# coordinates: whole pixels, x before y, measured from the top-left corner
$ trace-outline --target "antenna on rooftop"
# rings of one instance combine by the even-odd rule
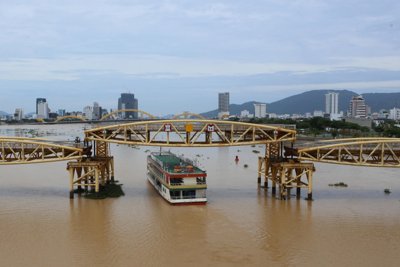
[[[130,95],[131,91],[126,88],[125,85],[123,85],[126,90],[127,90]]]

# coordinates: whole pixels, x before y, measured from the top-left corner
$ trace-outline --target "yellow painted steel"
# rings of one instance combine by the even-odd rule
[[[178,115],[177,115],[172,118],[172,119],[176,119],[182,116],[193,116],[197,117],[201,119],[205,119],[204,117],[198,114],[192,113],[183,113]]]
[[[71,116],[65,116],[60,118],[55,121],[56,122],[58,122],[64,119],[70,118],[74,118],[84,121],[85,121],[87,120],[81,117],[75,116],[69,115]]]
[[[85,131],[86,140],[92,140],[98,142],[104,142],[139,145],[173,147],[210,147],[233,146],[278,143],[288,141],[295,141],[296,137],[296,131],[272,126],[239,122],[215,120],[184,119],[180,120],[170,120],[144,121],[125,124],[101,127]],[[171,125],[171,132],[164,132],[164,127],[167,123]],[[193,132],[189,134],[186,127],[188,125],[193,125]],[[208,125],[213,125],[214,132],[208,132]],[[166,138],[160,133],[167,133]]]
[[[62,161],[67,160],[82,159],[83,155],[83,149],[71,146],[64,145],[62,142],[56,143],[46,143],[50,140],[37,138],[25,138],[21,137],[17,139],[7,138],[0,138],[0,165],[29,164]]]
[[[103,120],[108,117],[114,114],[122,112],[129,111],[141,113],[146,115],[154,119],[158,119],[156,117],[146,112],[140,110],[132,109],[122,109],[124,110],[120,110],[112,112],[105,116],[100,119],[101,120]]]
[[[37,118],[37,121],[45,123],[45,121],[43,119],[39,118]]]
[[[226,114],[222,115],[219,119],[227,118],[230,117]]]
[[[319,143],[315,147],[310,144],[305,144],[306,147],[302,148],[300,147],[298,151],[298,159],[302,161],[308,161],[329,163],[346,165],[376,167],[393,167],[400,168],[400,139],[396,138],[364,138],[355,139],[341,139],[342,143],[335,143],[326,145],[322,145]],[[342,142],[348,140],[350,142]]]

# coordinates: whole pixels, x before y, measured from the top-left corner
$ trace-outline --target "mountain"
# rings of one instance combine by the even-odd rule
[[[251,102],[247,102],[240,105],[236,104],[230,104],[229,106],[231,115],[240,115],[242,110],[248,110],[251,114],[254,113],[254,105],[255,103],[259,103],[261,102],[249,101]],[[198,114],[206,118],[214,118],[218,116],[218,109],[217,109],[203,113]]]
[[[352,99],[353,95],[359,95],[356,93],[351,91],[345,90],[312,90],[296,95],[291,96],[281,100],[271,103],[267,104],[267,113],[286,114],[305,114],[307,111],[312,113],[316,110],[320,110],[325,111],[325,95],[329,92],[334,92],[339,93],[339,111],[349,110],[350,104],[350,99]]]
[[[350,109],[350,101],[354,95],[358,96],[358,94],[354,92],[346,90],[312,90],[288,97],[281,100],[270,103],[267,103],[267,113],[286,114],[305,114],[307,111],[312,113],[316,110],[320,110],[325,111],[325,95],[329,92],[335,92],[339,93],[339,111],[345,111]],[[371,112],[378,112],[382,109],[390,109],[400,105],[400,93],[367,93],[362,94],[365,100],[365,104],[371,107]],[[235,115],[240,115],[240,112],[247,109],[251,114],[254,113],[254,103],[259,103],[261,102],[250,101],[240,105],[236,104],[230,104],[230,114]],[[213,118],[218,116],[218,109],[217,109],[199,114],[204,117],[209,118]]]
[[[9,113],[2,111],[0,111],[0,115],[8,115]]]

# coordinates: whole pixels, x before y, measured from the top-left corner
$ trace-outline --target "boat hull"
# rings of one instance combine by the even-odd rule
[[[163,198],[165,200],[170,204],[175,206],[196,205],[205,205],[208,199],[204,198],[200,198],[176,199],[171,199],[169,189],[162,184],[159,187],[156,183],[156,177],[154,181],[151,176],[147,172],[147,178],[150,183],[153,187]]]

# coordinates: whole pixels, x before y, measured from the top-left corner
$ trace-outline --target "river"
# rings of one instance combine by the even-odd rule
[[[300,199],[293,197],[284,202],[271,195],[271,191],[257,187],[257,156],[252,150],[264,151],[264,147],[179,148],[170,150],[190,158],[197,158],[208,175],[207,204],[203,206],[171,206],[154,190],[146,178],[146,150],[155,151],[156,147],[141,147],[137,148],[113,144],[110,151],[115,158],[115,179],[119,180],[126,195],[116,199],[92,200],[77,196],[69,200],[69,177],[65,162],[11,166],[0,166],[0,257],[2,266],[398,266],[400,243],[400,179],[396,168],[374,168],[317,164],[313,182],[313,201],[304,200],[307,194],[305,188]],[[38,130],[41,137],[63,140],[83,137],[83,124],[69,125],[18,126],[0,126],[0,136],[30,136],[29,129]],[[347,188],[331,187],[327,184],[342,182],[349,184]],[[386,188],[392,190],[391,194],[383,193]],[[233,160],[239,155],[239,164]]]

